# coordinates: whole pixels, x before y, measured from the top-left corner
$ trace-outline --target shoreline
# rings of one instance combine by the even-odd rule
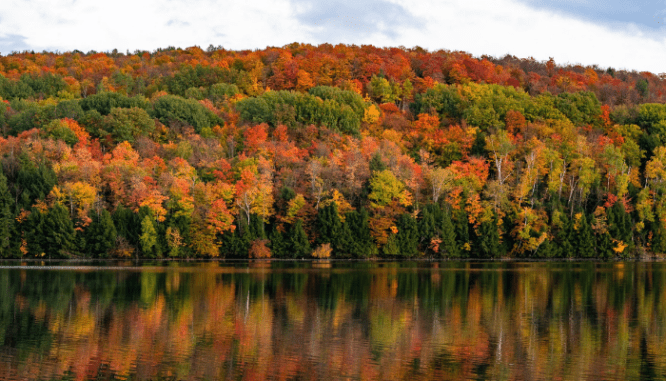
[[[94,258],[84,259],[51,259],[29,258],[0,258],[0,264],[16,262],[35,263],[122,263],[132,264],[158,262],[163,263],[244,263],[274,262],[313,263],[327,263],[331,262],[348,263],[359,262],[357,263],[410,262],[432,263],[443,262],[471,262],[480,263],[523,262],[527,263],[536,262],[596,262],[600,263],[607,262],[666,262],[666,256],[646,256],[633,258],[611,258],[607,259],[595,258],[482,258],[402,258],[398,259],[386,258],[329,258],[325,259],[313,258],[292,259],[278,258],[157,258],[123,259],[98,259]]]

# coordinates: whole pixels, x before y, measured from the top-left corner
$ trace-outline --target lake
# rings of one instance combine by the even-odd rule
[[[369,380],[487,379],[508,380],[558,379],[569,380],[645,380],[666,378],[666,262],[363,262],[329,261],[318,262],[242,261],[230,262],[74,263],[0,262],[0,380],[38,379],[51,380],[173,379],[322,380],[336,379]]]

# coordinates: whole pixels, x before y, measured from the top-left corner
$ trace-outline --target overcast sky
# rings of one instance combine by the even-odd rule
[[[467,51],[475,55],[503,56],[508,53],[523,58],[532,56],[539,61],[554,57],[557,63],[577,63],[658,73],[666,72],[666,1],[624,0],[299,0],[256,0],[247,4],[241,1],[183,0],[1,0],[0,5],[0,52],[4,55],[15,50],[55,51],[82,50],[110,51],[116,48],[121,51],[148,50],[171,46],[181,47],[219,45],[229,49],[252,49],[286,45],[291,42],[365,44],[380,46],[419,46],[432,50],[442,49]]]

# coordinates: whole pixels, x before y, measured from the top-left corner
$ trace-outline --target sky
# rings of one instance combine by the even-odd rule
[[[658,73],[666,72],[666,0],[646,1],[598,0],[256,0],[249,2],[234,0],[114,0],[2,0],[0,4],[0,54],[26,50],[69,51],[154,50],[158,48],[199,46],[205,49],[210,45],[233,49],[262,49],[268,46],[283,46],[292,42],[421,47],[432,51],[441,49],[466,51],[476,56],[487,55],[499,57],[509,54],[522,58],[532,57],[543,62],[552,56],[558,64],[579,64]]]

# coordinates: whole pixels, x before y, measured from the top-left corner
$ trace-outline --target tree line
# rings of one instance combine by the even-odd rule
[[[612,258],[666,252],[666,146],[666,108],[662,99],[663,78],[647,73],[628,73],[589,67],[558,67],[551,61],[536,64],[533,60],[475,58],[463,53],[409,49],[294,44],[254,52],[191,48],[132,53],[20,53],[0,57],[0,167],[0,255],[4,257],[114,257],[363,258],[386,257],[482,258],[515,257],[556,258]]]

